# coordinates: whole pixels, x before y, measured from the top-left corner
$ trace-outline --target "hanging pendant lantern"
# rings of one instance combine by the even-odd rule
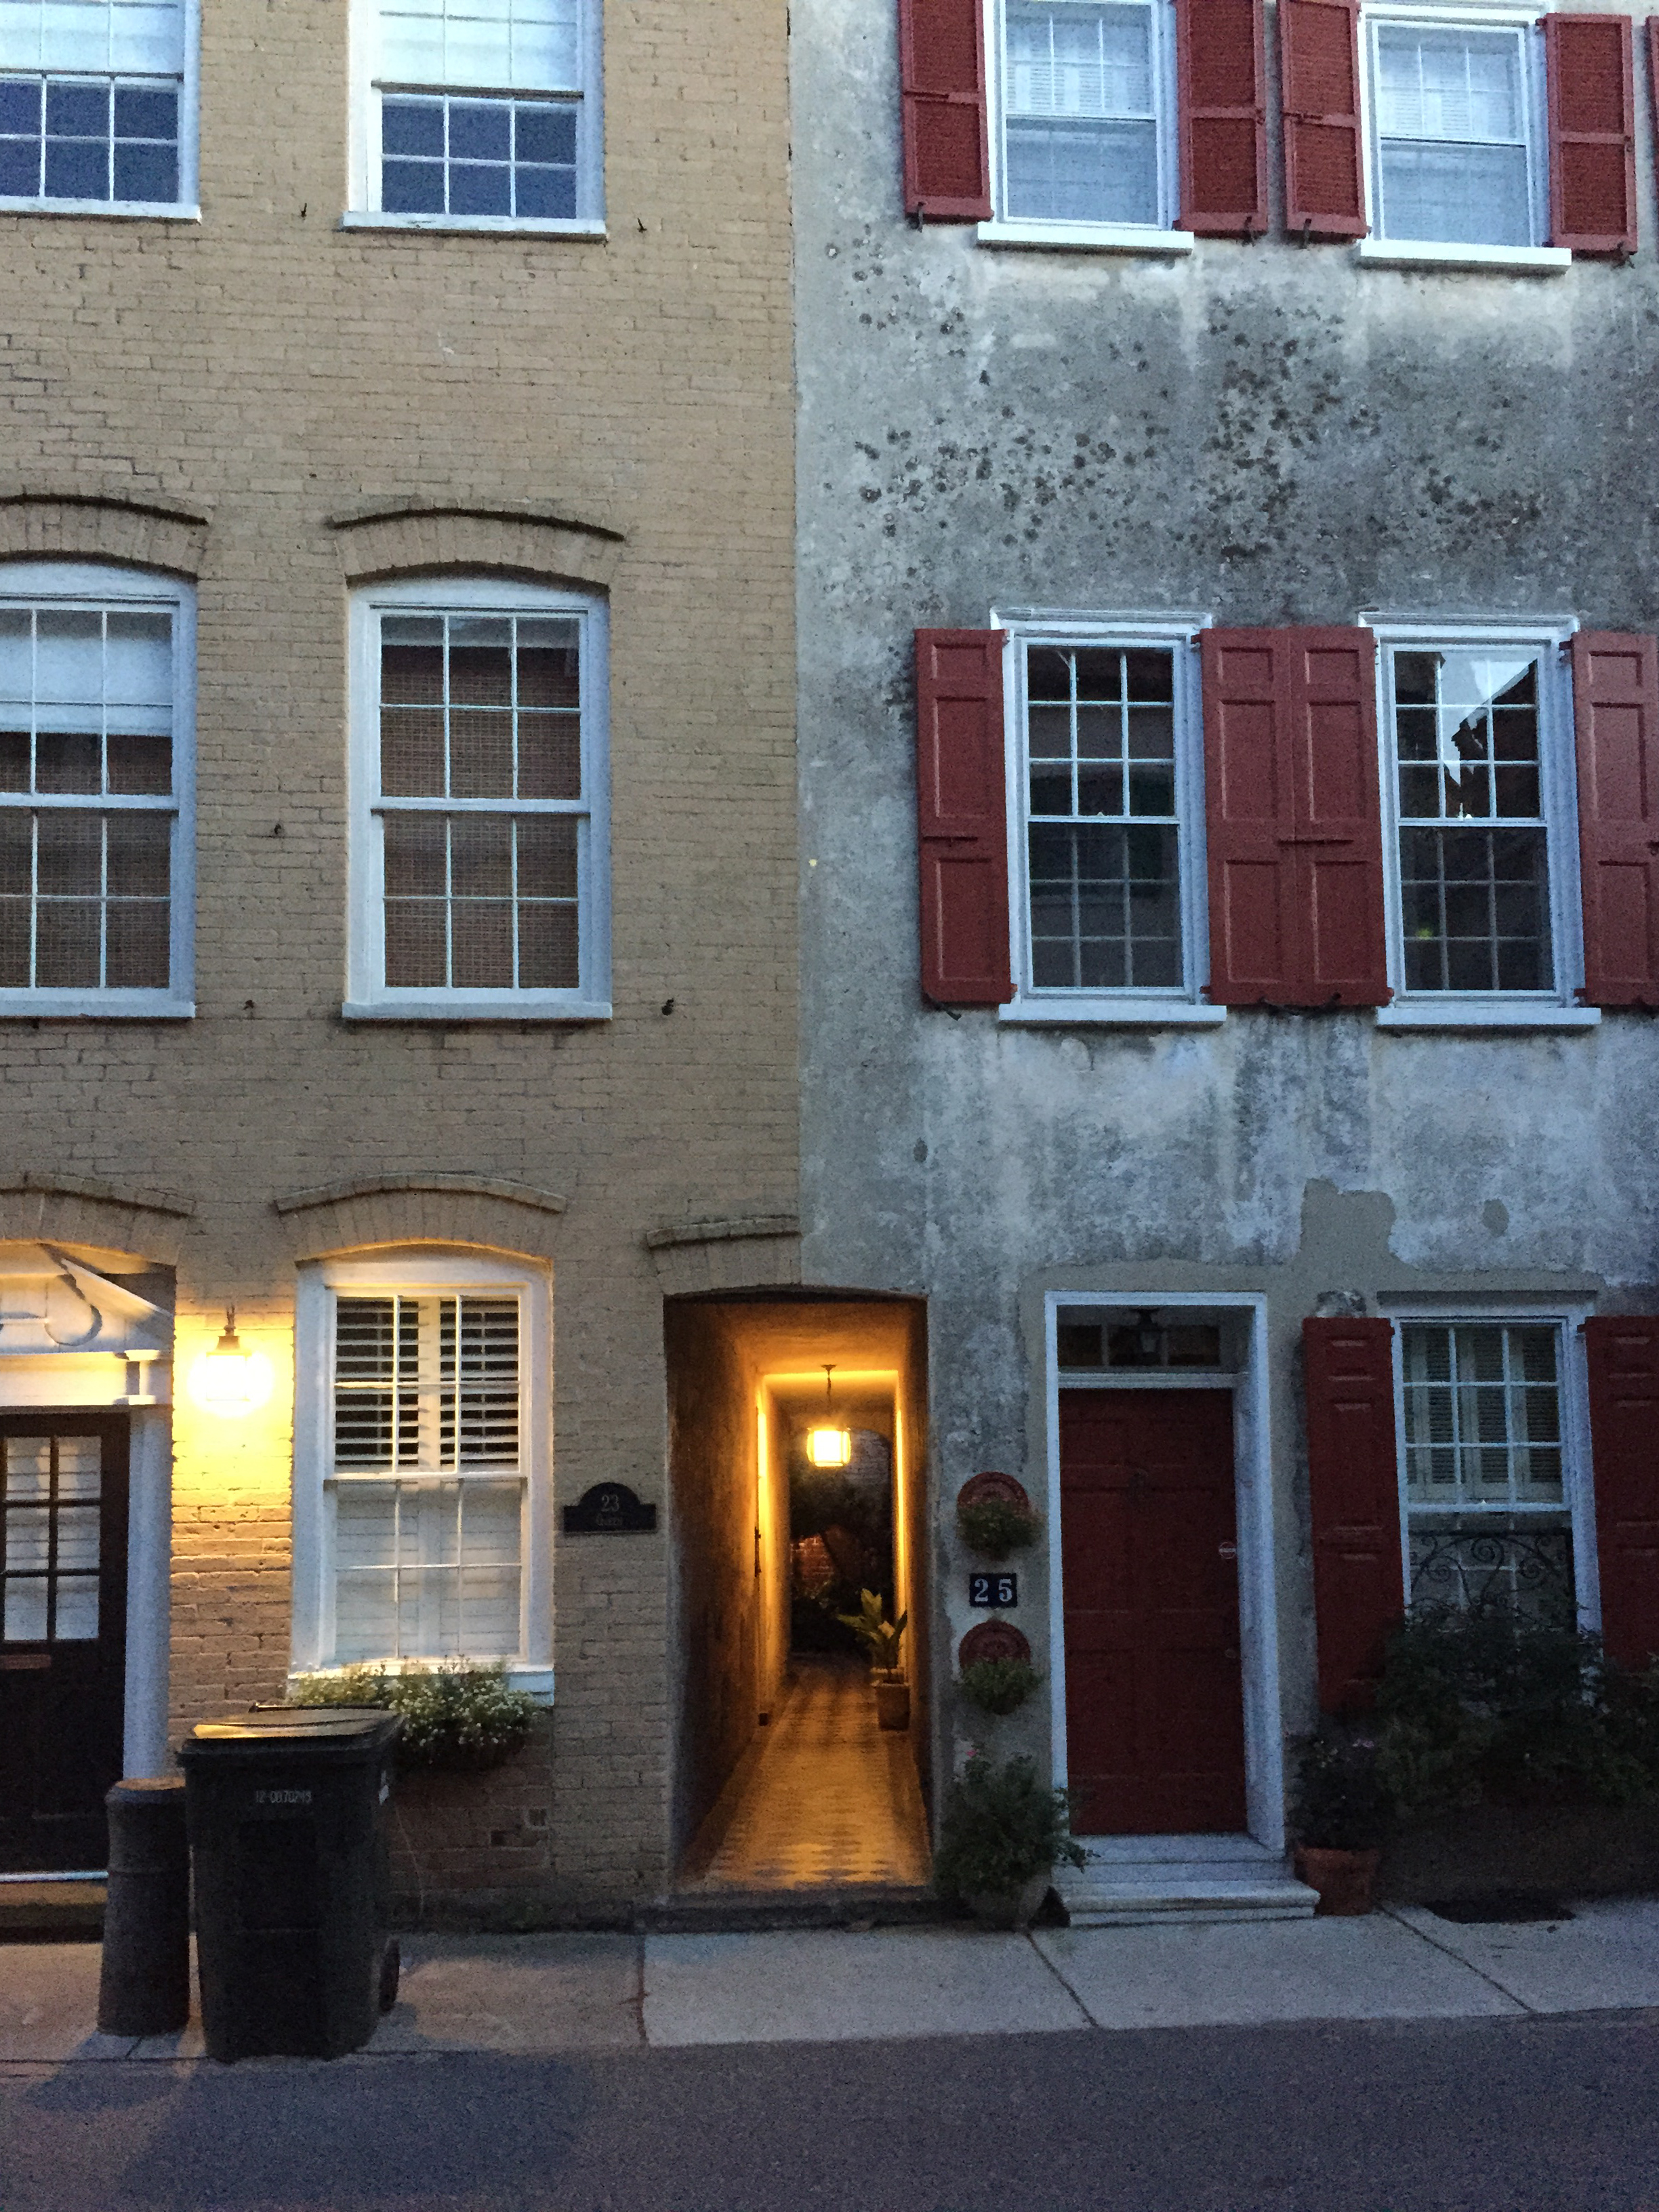
[[[832,1364],[825,1363],[826,1406],[824,1423],[810,1430],[806,1437],[806,1455],[811,1464],[817,1468],[831,1469],[848,1466],[852,1456],[852,1436],[850,1429],[834,1425],[832,1404]]]

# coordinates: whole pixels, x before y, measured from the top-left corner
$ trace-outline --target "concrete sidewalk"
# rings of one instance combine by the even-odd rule
[[[1475,2019],[1659,2007],[1659,1899],[1582,1901],[1561,1921],[1462,1926],[1409,1907],[1363,1919],[1042,1931],[1029,1937],[952,1928],[702,1935],[404,1937],[401,1999],[362,2058],[473,2051],[523,2054],[674,2046],[1345,2020]],[[95,1944],[0,1945],[0,2063],[200,2060],[200,2030],[136,2042],[94,2033],[100,1953]]]

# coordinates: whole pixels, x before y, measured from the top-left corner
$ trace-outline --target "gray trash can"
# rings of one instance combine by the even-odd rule
[[[233,1722],[200,1723],[181,1747],[192,1865],[203,2023],[208,2054],[222,2062],[261,2055],[338,2056],[364,2045],[396,1992],[397,1949],[384,1933],[388,1882],[385,1818],[392,1786],[392,1753],[402,1721],[377,1709],[267,1708]]]

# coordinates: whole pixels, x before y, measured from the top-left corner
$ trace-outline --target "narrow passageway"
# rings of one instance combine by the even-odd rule
[[[860,1662],[833,1654],[797,1654],[771,1725],[761,1731],[708,1818],[690,1859],[685,1887],[694,1889],[798,1889],[831,1885],[921,1886],[928,1876],[923,1808],[907,1735],[878,1729],[867,1668]]]

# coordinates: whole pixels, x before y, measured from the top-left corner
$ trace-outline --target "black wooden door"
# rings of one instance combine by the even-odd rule
[[[122,1773],[128,1506],[128,1417],[107,1411],[0,1413],[0,1867],[9,1871],[88,1869],[104,1867],[107,1855],[103,1793]]]

